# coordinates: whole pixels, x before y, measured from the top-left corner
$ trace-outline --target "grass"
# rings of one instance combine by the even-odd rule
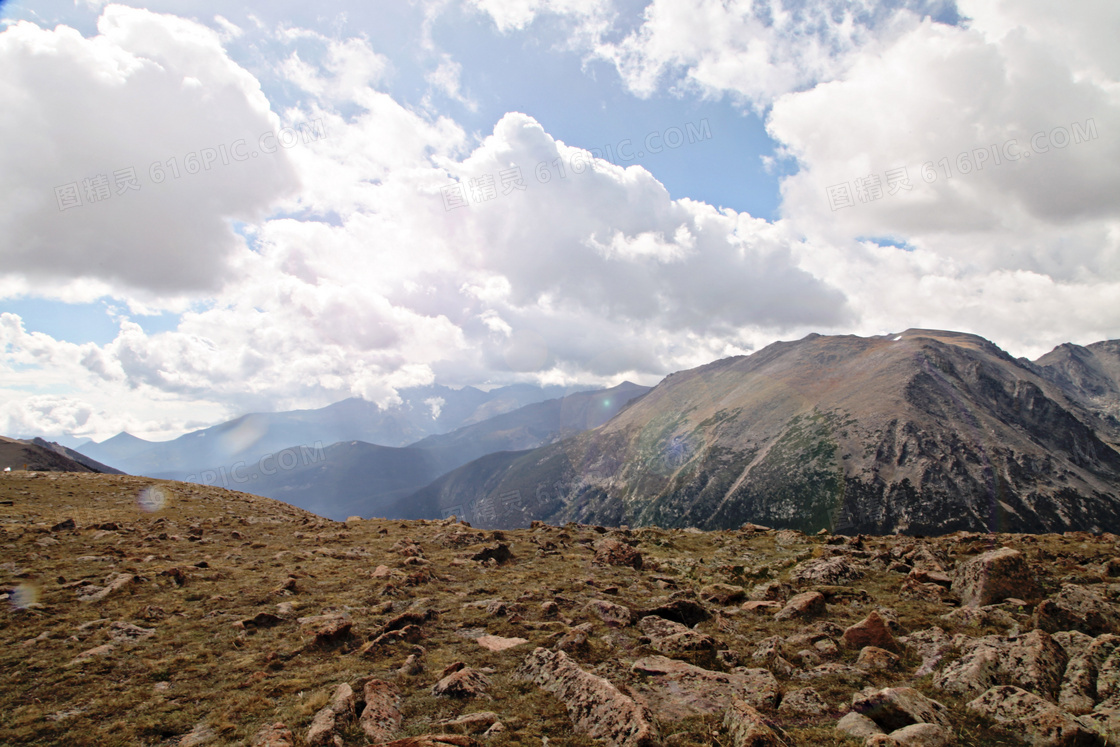
[[[594,543],[605,535],[594,527],[572,525],[493,533],[440,522],[363,521],[337,524],[269,499],[200,486],[132,477],[50,473],[10,473],[0,478],[0,517],[0,589],[18,593],[22,607],[7,602],[0,613],[0,744],[167,746],[202,723],[217,732],[216,744],[246,744],[261,725],[283,720],[300,737],[338,684],[372,676],[395,682],[403,695],[403,736],[438,731],[437,722],[484,709],[499,713],[508,730],[486,740],[491,745],[584,746],[595,742],[575,731],[562,702],[513,676],[533,646],[552,646],[569,625],[592,623],[589,645],[573,655],[582,667],[623,686],[637,682],[629,667],[638,658],[655,653],[636,626],[613,629],[583,609],[589,599],[606,599],[641,610],[715,582],[750,586],[768,579],[786,580],[796,563],[833,552],[826,538],[773,532],[759,534],[636,529],[628,537],[645,556],[644,570],[593,565]],[[818,719],[790,720],[769,714],[794,744],[855,745],[832,728],[861,688],[911,684],[950,707],[962,745],[1016,744],[1016,738],[967,713],[962,702],[908,676],[921,662],[908,652],[898,672],[782,680],[783,689],[815,687],[833,711]],[[1007,633],[999,629],[955,629],[938,617],[952,606],[898,596],[903,576],[886,570],[894,550],[915,540],[893,537],[865,541],[867,575],[849,586],[867,591],[870,604],[856,597],[830,605],[827,620],[845,628],[881,605],[893,609],[906,632],[941,624],[951,634]],[[1081,558],[1112,558],[1115,544],[1089,536],[1000,537],[931,539],[929,545],[946,557],[964,559],[1002,543],[1021,548],[1042,572],[1048,589],[1064,577],[1087,573]],[[737,612],[737,604],[698,626],[751,667],[750,654],[764,638],[802,633],[808,624]],[[460,701],[432,696],[429,689],[444,668],[456,662],[491,670],[490,700]],[[389,619],[409,609],[434,611],[418,644],[403,643],[359,652]],[[659,727],[677,745],[728,745],[719,715],[700,714]],[[353,622],[353,638],[334,646],[316,647],[294,617],[346,612]],[[75,664],[77,655],[111,641],[114,621],[156,630],[154,635]],[[529,644],[502,652],[490,652],[459,632],[475,627],[492,635],[527,638]],[[118,574],[134,574],[140,580],[96,602],[78,601],[79,588],[103,585]],[[491,567],[468,558],[500,536],[515,553],[511,564]],[[294,610],[279,626],[255,629],[234,624],[287,602]],[[405,677],[395,671],[412,652],[422,652],[423,674]],[[163,491],[163,505],[156,512],[140,507],[141,492],[154,485]],[[503,617],[466,603],[499,598],[508,608]],[[341,732],[347,745],[367,744],[355,725]],[[425,562],[415,566],[403,547],[419,544]],[[559,618],[545,618],[541,604],[555,600]],[[67,517],[75,520],[78,529],[50,530]],[[841,651],[837,662],[852,665],[857,652]],[[391,568],[389,578],[374,577],[379,564]],[[1013,616],[1026,630],[1028,609]],[[280,590],[293,577],[296,592]],[[712,669],[727,667],[709,656]]]

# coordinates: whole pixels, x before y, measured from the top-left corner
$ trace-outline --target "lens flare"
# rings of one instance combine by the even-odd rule
[[[140,509],[146,512],[151,513],[157,512],[161,510],[165,507],[167,501],[167,497],[164,490],[156,486],[152,486],[142,490],[138,495],[137,502]]]
[[[11,594],[10,599],[11,605],[17,609],[26,609],[38,602],[39,596],[39,590],[36,585],[28,583],[21,583]]]

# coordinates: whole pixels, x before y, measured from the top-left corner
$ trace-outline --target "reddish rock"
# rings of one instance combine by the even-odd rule
[[[628,566],[640,570],[643,566],[642,554],[629,545],[615,538],[605,538],[596,545],[594,562],[605,565]]]
[[[872,646],[891,651],[899,651],[899,646],[883,617],[877,611],[872,611],[865,619],[851,626],[844,631],[842,639],[845,645],[854,649],[861,649],[868,646]]]
[[[748,601],[743,604],[741,608],[744,612],[756,614],[775,614],[781,610],[783,606],[781,602],[775,601]]]
[[[359,725],[363,733],[373,741],[388,741],[401,727],[402,722],[401,705],[401,695],[395,685],[381,680],[371,680],[364,684],[363,691],[365,706],[359,718]]]
[[[295,742],[293,734],[283,722],[277,722],[272,724],[264,726],[256,733],[251,742],[251,747],[294,747]]]
[[[746,592],[742,587],[718,583],[705,586],[700,590],[700,596],[705,600],[721,606],[727,606],[743,600],[746,596]]]
[[[807,618],[822,614],[826,611],[825,596],[819,592],[811,591],[798,594],[791,598],[781,610],[774,615],[775,620],[783,620],[797,618]]]
[[[925,696],[913,688],[907,687],[883,688],[873,693],[857,695],[853,702],[853,710],[870,718],[881,728],[888,733],[915,723],[933,723],[948,729],[952,728],[947,709],[944,705]]]
[[[868,672],[889,670],[897,667],[900,660],[898,656],[890,651],[876,646],[866,646],[861,651],[855,664],[856,668]]]
[[[1019,551],[1005,547],[982,554],[959,567],[952,582],[952,589],[960,596],[962,604],[970,606],[983,606],[997,603],[1009,597],[1017,597],[1033,602],[1041,597],[1038,582],[1025,557]]]
[[[503,651],[529,642],[527,639],[516,637],[511,638],[488,635],[484,635],[474,640],[485,649],[492,651]]]
[[[641,619],[638,626],[645,636],[649,638],[654,649],[667,654],[679,654],[696,651],[714,650],[718,648],[718,642],[712,637],[694,630],[683,625],[657,616],[648,616]]]
[[[780,696],[780,684],[768,670],[739,668],[730,673],[711,671],[682,661],[661,656],[647,656],[632,664],[631,671],[641,676],[636,688],[662,720],[673,721],[700,714],[720,714],[728,707],[735,696],[743,697],[755,707],[772,709],[777,706]]]
[[[1067,583],[1062,585],[1061,590],[1055,595],[1039,604],[1034,613],[1034,623],[1036,627],[1050,633],[1069,630],[1076,630],[1092,635],[1107,634],[1120,634],[1120,614],[1110,602],[1094,592],[1081,586]]]
[[[518,675],[532,682],[553,695],[567,707],[569,715],[576,729],[595,739],[602,739],[618,747],[657,747],[661,742],[652,716],[644,707],[605,679],[586,672],[563,653],[538,648],[525,659],[517,671]]]
[[[1037,747],[1065,747],[1096,746],[1102,743],[1100,737],[1069,714],[1038,696],[1013,686],[998,686],[990,689],[966,705],[969,710],[992,719],[1028,737],[1031,744]]]
[[[465,667],[444,676],[431,689],[432,695],[456,698],[489,698],[486,692],[490,685],[490,681],[481,671]]]
[[[620,604],[603,600],[591,600],[585,607],[585,611],[595,615],[601,619],[610,627],[626,627],[634,622],[634,614],[631,609]]]
[[[411,737],[375,745],[374,747],[479,747],[480,743],[476,740],[468,736],[453,734],[430,734],[416,737]]]
[[[723,725],[729,731],[733,747],[785,747],[789,745],[755,708],[744,700],[736,698],[725,713]]]

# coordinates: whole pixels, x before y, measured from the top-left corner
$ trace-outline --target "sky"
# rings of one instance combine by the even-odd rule
[[[516,382],[605,387],[626,380],[652,385],[669,373],[811,333],[877,335],[918,327],[976,332],[1016,356],[1037,357],[1061,343],[1120,338],[1120,45],[1120,4],[1107,0],[1061,4],[1039,0],[430,0],[316,3],[155,0],[128,5],[87,0],[0,1],[0,434],[103,439],[122,431],[162,440],[249,412],[318,407],[353,396],[391,406],[402,388],[431,384],[490,387]]]

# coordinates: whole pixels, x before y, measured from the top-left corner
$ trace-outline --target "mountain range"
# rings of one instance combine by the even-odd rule
[[[81,450],[88,455],[103,458],[133,474],[227,487],[285,501],[328,518],[394,513],[394,503],[447,472],[490,452],[536,447],[602,424],[632,400],[650,389],[627,382],[609,389],[532,401],[564,390],[558,387],[540,388],[521,385],[484,392],[476,389],[438,391],[443,402],[437,418],[410,418],[416,409],[384,410],[371,403],[352,398],[319,410],[249,415],[162,443],[148,442],[125,433]],[[397,446],[407,433],[415,434],[456,424],[452,432],[429,435],[407,446]],[[405,392],[413,403],[434,392]]]
[[[452,471],[396,504],[398,514],[410,518],[437,518],[454,513],[484,527],[521,527],[532,521],[725,529],[751,523],[810,531],[828,528],[838,532],[940,534],[960,530],[1034,532],[1120,528],[1120,341],[1061,346],[1037,360],[1016,359],[982,337],[954,332],[912,329],[897,335],[870,337],[812,335],[668,376],[655,388],[600,427],[532,450],[491,454]]]

